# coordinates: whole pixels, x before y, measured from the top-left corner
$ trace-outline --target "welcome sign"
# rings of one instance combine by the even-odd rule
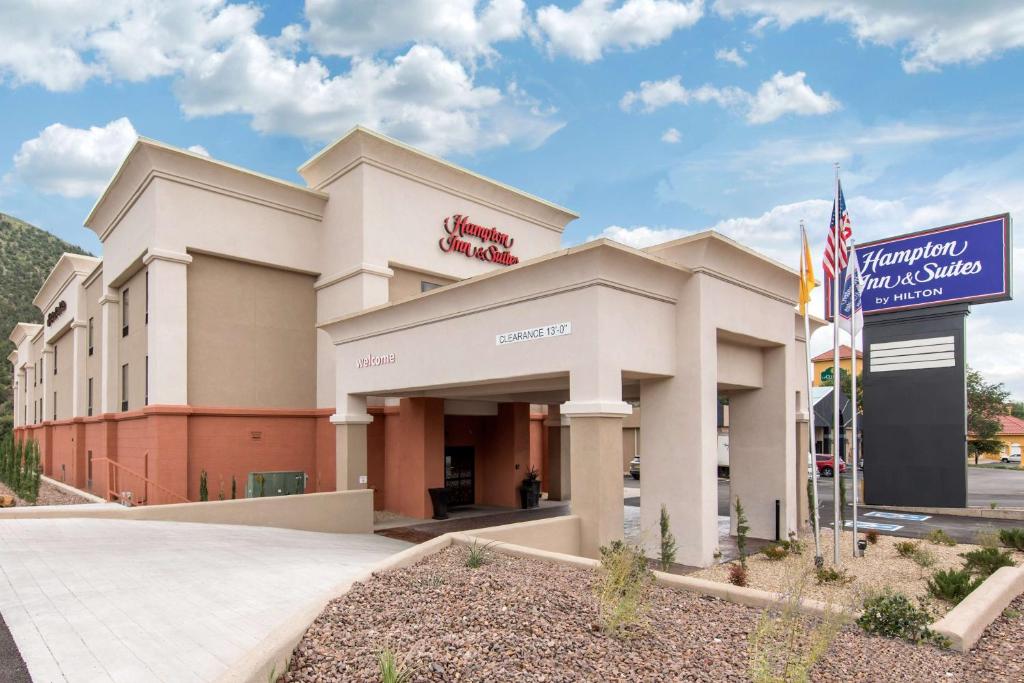
[[[1011,222],[1009,213],[856,245],[863,280],[861,300],[864,315],[955,303],[982,303],[1012,299],[1011,278]]]

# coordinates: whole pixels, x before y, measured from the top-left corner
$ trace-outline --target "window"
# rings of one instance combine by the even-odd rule
[[[36,401],[33,401],[33,420],[32,422],[33,424],[37,422],[37,405]]]
[[[94,350],[94,320],[91,316],[88,320],[87,337],[88,355],[92,357]]]
[[[437,288],[441,287],[443,285],[427,281],[421,281],[421,293],[430,291]]]
[[[148,269],[145,274],[145,312],[144,321],[147,326],[148,324],[149,300]]]
[[[128,386],[129,368],[128,364],[122,365],[121,378],[121,411],[128,411]]]
[[[53,366],[53,374],[57,376],[57,366],[58,368],[57,357],[58,347],[55,345],[53,348],[53,357],[54,361]]]
[[[33,387],[37,386],[37,384],[39,373],[39,361],[33,366],[34,373],[33,371]]]
[[[148,390],[149,386],[148,365],[148,354],[145,358],[145,370],[144,387],[145,385],[144,394],[144,405],[148,405]]]
[[[57,421],[57,394],[56,390],[53,394],[53,402],[52,419]]]
[[[90,449],[87,453],[87,489],[92,492],[93,484],[93,453]]]
[[[89,377],[87,383],[87,416],[93,416],[93,378]]]
[[[122,317],[122,336],[125,337],[129,335],[129,289],[125,288],[122,293],[121,301],[122,305],[121,309]]]

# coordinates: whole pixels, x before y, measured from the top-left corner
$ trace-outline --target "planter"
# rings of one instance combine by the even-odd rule
[[[441,520],[449,518],[448,511],[448,489],[443,487],[438,488],[432,488],[428,489],[433,509],[433,519]]]
[[[539,507],[539,503],[541,495],[540,488],[540,480],[524,480],[520,489],[520,500],[522,509],[526,509]]]

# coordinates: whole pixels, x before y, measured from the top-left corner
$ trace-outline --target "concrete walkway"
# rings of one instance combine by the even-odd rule
[[[113,681],[213,681],[284,621],[341,582],[409,545],[405,542],[373,535],[338,535],[258,527],[71,518],[0,520],[0,610],[35,683]]]

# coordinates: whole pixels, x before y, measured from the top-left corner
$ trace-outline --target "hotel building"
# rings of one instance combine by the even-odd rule
[[[604,239],[562,249],[562,232],[575,213],[358,127],[299,167],[304,187],[151,141],[139,139],[84,222],[103,242],[103,259],[64,254],[34,298],[44,324],[19,323],[11,333],[16,433],[39,441],[47,475],[102,495],[130,492],[135,504],[199,500],[200,473],[206,472],[211,500],[237,482],[239,498],[267,481],[309,492],[371,487],[376,508],[414,517],[431,516],[430,488],[446,487],[457,502],[514,507],[524,474],[535,466],[551,499],[571,499],[587,554],[622,533],[623,447],[642,439],[642,521],[653,529],[662,502],[668,506],[686,564],[708,564],[717,544],[718,396],[729,396],[732,493],[743,498],[755,537],[785,536],[799,521],[806,415],[803,327],[794,310],[798,277],[792,270],[712,231],[639,251]],[[274,472],[292,472],[300,481],[280,483]]]

